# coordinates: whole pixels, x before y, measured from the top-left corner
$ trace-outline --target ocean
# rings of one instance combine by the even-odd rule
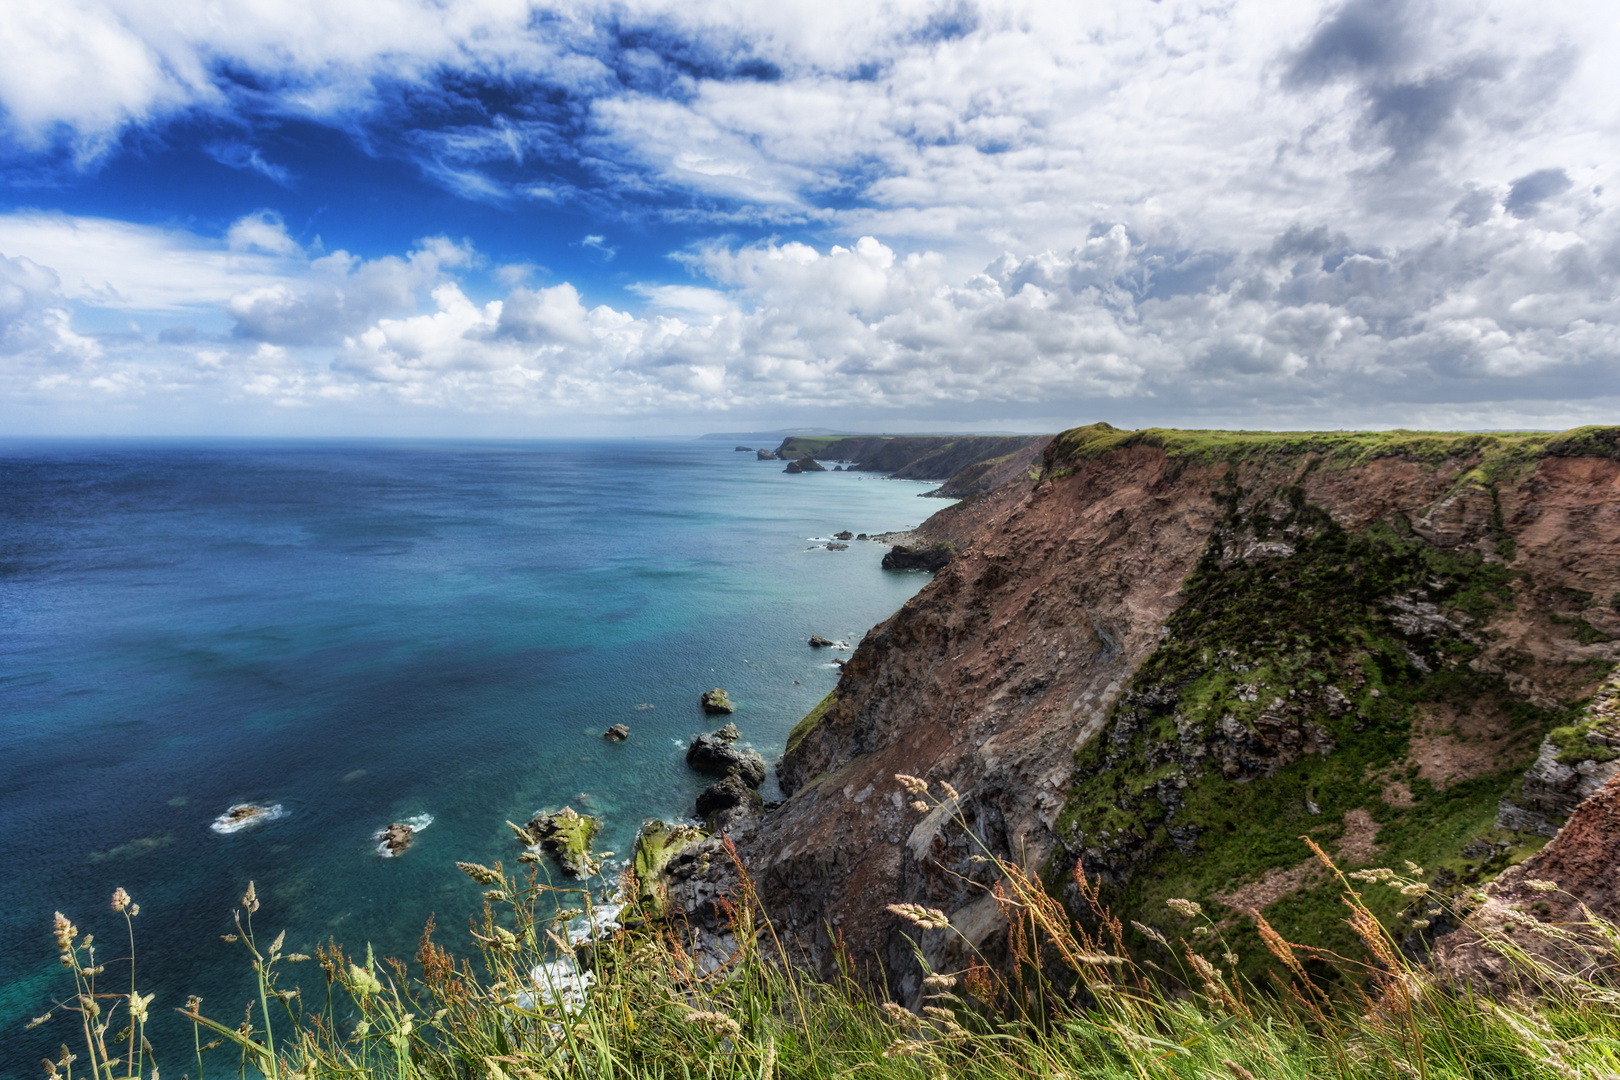
[[[835,652],[807,647],[812,632],[853,644],[927,582],[926,574],[882,571],[883,545],[857,541],[841,552],[824,546],[834,532],[909,529],[944,504],[916,497],[933,486],[855,472],[795,475],[715,441],[424,442],[0,441],[0,991],[0,1076],[35,1077],[40,1057],[76,1037],[65,1015],[29,1032],[24,1025],[70,991],[49,931],[54,910],[97,935],[105,960],[129,954],[110,894],[122,886],[136,899],[136,986],[156,995],[151,1036],[165,1076],[190,1069],[191,1030],[171,1010],[199,993],[206,1013],[235,1025],[252,985],[243,948],[220,940],[250,879],[262,901],[256,927],[306,954],[326,940],[409,959],[430,914],[440,943],[460,950],[480,890],[453,867],[456,860],[514,865],[519,848],[504,823],[567,804],[605,820],[597,848],[627,854],[641,819],[687,817],[706,779],[684,765],[686,741],[722,721],[703,716],[697,696],[715,685],[730,692],[744,739],[774,762],[791,728],[836,682]],[[210,827],[227,808],[244,801],[279,808],[273,819],[230,833]],[[426,826],[399,858],[382,857],[374,833],[407,819]],[[630,726],[630,740],[611,745],[600,734],[616,722]]]

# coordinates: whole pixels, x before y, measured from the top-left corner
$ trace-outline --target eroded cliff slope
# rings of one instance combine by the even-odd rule
[[[1098,425],[1063,433],[1046,450],[1040,483],[954,512],[952,532],[972,538],[935,580],[861,643],[822,714],[800,731],[778,771],[791,799],[738,841],[776,917],[825,965],[835,935],[857,956],[877,960],[898,994],[915,993],[914,932],[884,909],[902,899],[944,909],[961,932],[994,955],[1003,930],[974,855],[979,842],[1043,870],[1057,891],[1077,858],[1104,880],[1110,901],[1133,919],[1160,921],[1167,896],[1192,896],[1221,911],[1262,910],[1287,933],[1331,941],[1338,921],[1296,838],[1309,833],[1352,866],[1406,856],[1459,880],[1487,876],[1545,842],[1541,835],[1496,824],[1547,733],[1565,725],[1620,654],[1620,429],[1583,429],[1558,436],[1125,432]],[[954,786],[961,800],[925,815],[911,809],[892,778],[901,771]],[[919,943],[940,965],[959,963],[955,934],[929,930]]]

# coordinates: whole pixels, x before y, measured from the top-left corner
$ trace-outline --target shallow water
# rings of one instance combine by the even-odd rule
[[[219,1019],[239,1018],[249,984],[241,948],[220,941],[247,880],[257,882],[263,930],[288,929],[287,950],[309,952],[325,938],[406,958],[432,912],[441,944],[459,945],[479,892],[452,861],[513,862],[518,849],[504,823],[567,804],[606,820],[599,847],[625,853],[642,817],[687,815],[705,781],[684,766],[683,744],[713,723],[697,707],[698,693],[717,684],[730,691],[744,737],[773,762],[793,725],[837,680],[830,654],[805,646],[811,632],[853,643],[925,583],[925,575],[881,571],[882,546],[860,542],[839,553],[812,544],[840,529],[873,532],[911,527],[943,504],[915,497],[929,486],[838,472],[792,476],[718,442],[525,443],[0,443],[0,934],[0,1075],[34,1076],[40,1056],[70,1036],[65,1018],[24,1034],[21,1026],[67,990],[48,931],[57,908],[111,946],[123,933],[106,900],[121,885],[138,900],[138,983],[162,1018],[153,1037],[166,1076],[189,1068],[190,1033],[166,1010],[196,992]],[[376,831],[409,818],[432,822],[400,858],[379,856]],[[280,815],[230,833],[210,828],[217,817],[243,801],[280,807]],[[622,721],[633,737],[610,745],[599,734]]]

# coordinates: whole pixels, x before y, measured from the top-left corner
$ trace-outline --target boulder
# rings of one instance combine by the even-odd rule
[[[762,810],[763,802],[759,794],[746,784],[738,774],[730,773],[700,793],[696,801],[696,812],[715,832],[735,832],[757,820]]]
[[[382,850],[391,856],[396,856],[406,850],[410,845],[414,837],[414,831],[410,825],[396,822],[389,825],[376,836],[381,843]]]
[[[817,648],[834,647],[834,642],[825,638],[818,634],[813,634],[808,640],[809,647]]]
[[[826,472],[826,468],[813,458],[806,456],[790,462],[783,471],[787,473],[797,473]]]
[[[769,449],[759,449],[755,451],[758,460],[777,460],[777,454],[773,451]]]
[[[627,725],[621,723],[612,726],[605,732],[603,737],[607,740],[613,742],[621,742],[627,739],[630,735],[630,731]]]
[[[926,547],[909,547],[905,545],[896,545],[882,558],[882,569],[905,570],[919,569],[932,572],[937,571],[947,565],[955,553],[954,548],[948,543],[939,543]]]
[[[730,714],[735,711],[735,707],[724,690],[719,687],[703,693],[700,697],[700,704],[706,714]]]
[[[588,878],[596,869],[591,858],[591,844],[602,826],[601,819],[578,813],[566,805],[562,810],[555,813],[539,813],[532,818],[525,830],[517,830],[520,840],[526,836],[554,859],[564,872],[576,878]]]
[[[734,724],[728,724],[714,732],[700,735],[693,739],[686,756],[687,763],[696,770],[722,776],[735,774],[751,788],[758,788],[766,776],[766,764],[756,750],[739,748],[735,745],[740,735]]]

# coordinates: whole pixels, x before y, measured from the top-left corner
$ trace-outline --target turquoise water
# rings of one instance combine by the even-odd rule
[[[166,1076],[184,1072],[191,1036],[166,1010],[196,992],[216,1016],[239,1019],[249,984],[239,948],[219,941],[248,879],[258,883],[261,928],[288,930],[287,949],[308,952],[326,938],[407,958],[431,912],[443,944],[458,945],[479,893],[452,862],[513,860],[518,850],[503,822],[567,804],[605,819],[600,846],[625,853],[642,817],[683,817],[706,782],[684,766],[683,743],[713,724],[697,708],[698,693],[717,684],[731,692],[744,738],[774,762],[792,725],[837,682],[830,655],[805,646],[811,632],[854,642],[925,583],[925,575],[881,571],[877,543],[834,553],[817,544],[839,529],[872,532],[911,527],[942,504],[916,497],[930,486],[842,472],[793,476],[717,442],[527,443],[0,443],[0,1017],[0,1072],[33,1077],[40,1057],[70,1035],[65,1019],[25,1034],[21,1025],[66,991],[48,931],[54,909],[111,944],[122,931],[106,900],[121,885],[139,901],[137,983],[158,995],[155,1040]],[[282,817],[226,836],[209,829],[216,815],[245,800],[282,807]],[[380,858],[372,835],[391,821],[432,818],[401,858]],[[608,745],[599,733],[621,721],[633,730],[629,742]]]

